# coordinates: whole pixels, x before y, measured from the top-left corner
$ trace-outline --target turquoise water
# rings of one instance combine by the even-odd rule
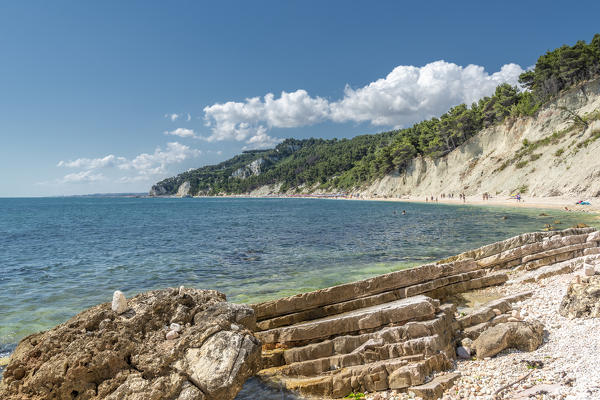
[[[539,230],[556,219],[562,221],[557,227],[566,228],[578,222],[591,223],[591,216],[545,210],[547,217],[539,216],[540,210],[405,203],[301,199],[216,199],[74,198],[42,198],[38,199],[0,199],[0,353],[9,351],[20,338],[30,333],[49,328],[64,321],[85,308],[111,299],[113,290],[120,289],[130,296],[145,290],[183,285],[198,288],[216,289],[226,293],[229,300],[236,302],[256,302],[363,278],[438,259],[527,231]]]

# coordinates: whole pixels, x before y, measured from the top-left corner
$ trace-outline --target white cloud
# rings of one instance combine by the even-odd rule
[[[190,138],[196,137],[195,132],[191,129],[182,128],[178,128],[172,131],[165,131],[164,134],[167,135],[171,135],[178,136],[184,138]]]
[[[191,119],[191,115],[188,113],[187,112],[186,122],[189,122]]]
[[[141,153],[132,160],[128,160],[118,165],[118,168],[125,170],[133,170],[142,175],[153,175],[166,173],[166,167],[170,164],[180,163],[189,158],[198,156],[202,154],[200,150],[189,148],[191,147],[175,142],[169,142],[164,150],[159,147],[156,148],[153,154]]]
[[[73,173],[65,175],[60,181],[62,183],[84,183],[100,181],[107,179],[101,173],[95,174],[91,170],[82,171],[77,173]]]
[[[171,120],[173,122],[175,121],[182,116],[182,114],[172,113],[170,114],[165,114],[165,118],[167,118]]]
[[[411,66],[398,66],[385,77],[356,90],[347,86],[343,99],[331,104],[331,119],[336,122],[369,122],[373,125],[382,126],[404,126],[425,119],[440,115],[453,106],[462,103],[469,104],[485,96],[491,95],[499,84],[507,82],[515,86],[518,82],[518,77],[524,70],[516,64],[504,65],[499,72],[489,75],[482,66],[470,65],[463,67],[443,61],[436,61],[420,68]]]
[[[329,101],[321,97],[312,97],[303,89],[292,92],[282,92],[278,99],[271,92],[261,97],[251,97],[242,102],[217,103],[204,108],[205,125],[211,129],[211,134],[203,139],[211,142],[225,140],[245,141],[248,145],[257,144],[272,145],[279,140],[266,134],[273,128],[290,128],[308,126],[328,120],[335,122],[367,122],[375,126],[401,127],[444,113],[453,106],[463,103],[470,104],[482,97],[493,94],[495,87],[502,83],[517,85],[519,76],[524,70],[517,64],[506,64],[499,71],[489,75],[482,66],[470,65],[465,67],[443,61],[436,61],[422,67],[408,66],[398,66],[385,77],[356,89],[346,85],[343,97],[336,101]]]
[[[164,149],[160,147],[155,148],[154,153],[142,153],[131,159],[124,157],[117,157],[112,154],[101,158],[92,159],[88,158],[80,158],[73,161],[60,161],[56,166],[63,167],[83,169],[83,171],[66,175],[59,183],[90,182],[108,179],[100,173],[94,173],[95,170],[112,167],[116,167],[121,171],[129,171],[133,173],[129,175],[121,177],[115,181],[122,183],[127,183],[148,180],[159,175],[168,173],[168,166],[180,163],[188,159],[198,157],[203,152],[177,142],[169,142]]]
[[[116,157],[111,154],[101,158],[92,159],[88,158],[81,158],[71,161],[61,161],[56,165],[59,167],[77,168],[90,169],[102,168],[107,167],[111,167],[125,160],[125,158],[121,157]]]
[[[243,147],[243,150],[256,149],[263,149],[272,148],[283,141],[283,139],[271,137],[266,134],[266,129],[260,125],[255,134],[245,141],[248,145]]]
[[[226,140],[246,141],[249,145],[251,139],[255,144],[259,139],[262,143],[273,142],[277,143],[278,139],[270,137],[265,133],[272,128],[288,128],[314,124],[325,120],[328,115],[328,101],[320,97],[311,98],[305,90],[299,90],[290,93],[283,91],[278,99],[270,92],[262,98],[256,97],[247,99],[243,102],[229,102],[222,104],[216,104],[204,108],[206,125],[211,128],[212,134],[204,139],[210,142]]]

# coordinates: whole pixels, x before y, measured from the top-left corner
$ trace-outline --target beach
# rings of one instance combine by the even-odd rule
[[[590,199],[586,198],[585,199],[572,197],[532,197],[522,196],[520,201],[512,197],[492,196],[483,201],[482,195],[472,196],[466,196],[464,201],[460,198],[456,196],[452,198],[433,195],[427,198],[420,196],[406,196],[400,197],[378,196],[368,196],[361,194],[352,195],[340,194],[317,194],[283,195],[276,194],[270,195],[263,195],[244,194],[242,195],[226,195],[218,197],[235,198],[307,198],[364,201],[380,201],[431,204],[464,205],[509,207],[518,208],[550,209],[573,212],[590,213],[596,213],[600,214],[600,197],[595,197]],[[580,201],[586,201],[591,203],[588,205],[581,205],[576,203]],[[214,196],[196,196],[199,198],[214,198]],[[430,197],[434,198],[433,202]]]
[[[566,211],[600,213],[600,198],[592,198],[589,205],[581,205],[575,204],[579,201],[588,199],[583,199],[564,197],[522,197],[520,201],[513,198],[501,197],[491,197],[487,200],[483,200],[481,196],[466,196],[465,201],[457,197],[451,198],[441,198],[438,196],[436,201],[427,200],[421,197],[385,198],[376,197],[360,198],[366,200],[409,202],[461,205],[495,206],[523,208],[553,209]]]

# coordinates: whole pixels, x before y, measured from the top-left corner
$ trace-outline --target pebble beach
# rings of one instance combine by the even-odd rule
[[[505,350],[494,357],[484,360],[457,360],[454,369],[441,374],[460,372],[461,376],[444,394],[443,400],[468,399],[473,400],[520,399],[560,399],[583,400],[600,398],[600,360],[597,356],[600,352],[600,342],[597,337],[600,330],[600,320],[596,318],[586,319],[579,318],[569,319],[559,315],[558,310],[568,285],[582,271],[576,271],[572,273],[552,276],[535,283],[515,284],[489,288],[481,291],[482,295],[495,296],[503,296],[522,291],[533,291],[533,296],[514,305],[524,320],[539,320],[545,327],[544,344],[534,352],[523,352],[512,349]],[[393,400],[420,399],[410,393],[389,392],[366,394],[366,400]]]

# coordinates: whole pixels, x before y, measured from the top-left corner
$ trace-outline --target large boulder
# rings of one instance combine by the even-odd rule
[[[141,294],[127,301],[127,310],[121,314],[112,310],[110,303],[101,304],[79,314],[63,324],[48,331],[28,336],[20,342],[11,357],[0,386],[0,398],[4,400],[29,399],[115,399],[143,400],[158,399],[197,400],[225,400],[234,398],[246,380],[260,369],[261,344],[251,332],[255,325],[254,311],[249,307],[228,303],[220,292],[182,288],[153,291]]]
[[[600,317],[600,276],[596,275],[590,277],[580,278],[569,285],[567,292],[563,299],[559,308],[559,312],[562,316],[570,318],[595,318]]]
[[[543,325],[537,321],[517,321],[515,322],[507,322],[496,325],[482,332],[479,336],[473,343],[473,347],[476,352],[477,358],[481,359],[493,356],[505,349],[510,348],[516,348],[522,351],[534,351],[543,343]]]

